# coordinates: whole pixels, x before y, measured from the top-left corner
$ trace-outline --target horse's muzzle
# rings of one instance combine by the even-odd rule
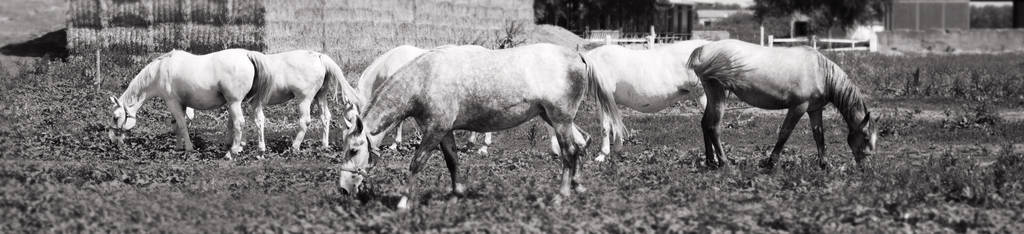
[[[359,174],[348,171],[341,171],[339,174],[339,192],[352,196],[355,196],[362,189],[363,185],[364,176]]]

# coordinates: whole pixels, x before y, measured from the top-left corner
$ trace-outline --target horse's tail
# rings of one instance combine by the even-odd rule
[[[596,74],[593,62],[588,62],[585,55],[581,53],[579,55],[586,68],[586,76],[589,82],[590,91],[598,100],[602,113],[602,118],[611,118],[606,121],[610,121],[611,125],[612,140],[617,142],[622,140],[623,135],[626,131],[626,128],[622,121],[622,118],[615,100],[614,93],[610,91],[609,86],[615,84],[606,84],[601,80],[603,79]]]
[[[268,63],[269,59],[268,56],[260,52],[254,51],[249,51],[247,55],[255,70],[255,73],[250,91],[246,101],[252,104],[257,104],[261,105],[267,102],[273,87],[273,78]]]
[[[688,62],[688,65],[702,82],[709,80],[715,80],[728,77],[735,77],[750,70],[749,68],[737,62],[735,56],[731,54],[731,50],[725,50],[720,47],[714,47],[711,51],[707,50],[711,44],[706,44],[695,49],[691,54]]]
[[[356,102],[359,95],[355,93],[355,90],[348,84],[343,71],[337,63],[329,56],[324,54],[320,54],[319,57],[326,71],[322,87],[315,95],[314,100],[323,100],[326,96],[330,95],[330,100],[335,103],[339,102],[347,106],[349,103]]]

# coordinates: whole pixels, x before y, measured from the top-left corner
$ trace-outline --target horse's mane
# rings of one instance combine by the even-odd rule
[[[825,94],[828,99],[847,120],[848,124],[852,121],[860,122],[861,120],[854,120],[854,112],[862,110],[867,114],[867,108],[861,95],[858,88],[848,79],[848,75],[836,64],[818,51],[812,51],[817,56],[817,65],[820,72],[825,80]]]
[[[162,65],[163,61],[168,58],[172,57],[177,50],[173,50],[159,56],[145,66],[130,82],[128,86],[122,94],[119,99],[122,105],[132,106],[138,103],[143,98],[139,97],[142,90],[155,80],[158,76],[157,73]]]

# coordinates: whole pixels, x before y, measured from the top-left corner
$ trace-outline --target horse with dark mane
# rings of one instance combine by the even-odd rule
[[[779,131],[778,139],[768,159],[761,162],[762,167],[772,169],[795,125],[805,113],[809,115],[811,127],[818,152],[819,165],[824,169],[830,168],[824,158],[825,150],[822,117],[822,111],[827,104],[833,104],[846,122],[849,131],[847,140],[859,167],[864,157],[872,153],[876,144],[877,135],[872,125],[872,116],[858,89],[839,66],[814,49],[807,47],[781,48],[768,48],[736,40],[723,40],[704,45],[693,52],[688,64],[702,81],[708,103],[701,123],[705,142],[706,164],[710,167],[727,166],[729,162],[721,147],[718,128],[724,109],[722,102],[728,90],[744,102],[761,109],[788,109],[787,115]]]

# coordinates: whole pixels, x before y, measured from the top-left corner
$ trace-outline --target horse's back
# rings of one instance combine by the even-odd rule
[[[578,54],[569,49],[547,44],[539,44],[500,50],[491,50],[475,46],[458,46],[428,52],[400,70],[391,83],[399,82],[421,87],[417,96],[432,107],[433,114],[454,113],[454,128],[478,131],[493,131],[513,127],[539,114],[542,108],[553,106],[564,100],[582,99],[587,80],[582,75],[585,68]]]
[[[181,51],[172,51],[161,63],[160,72],[167,75],[165,89],[161,90],[161,95],[166,97],[175,98],[183,104],[196,109],[208,109],[218,107],[225,101],[244,98],[252,87],[256,71],[248,56],[249,51],[241,49],[229,49],[203,55],[196,55]]]

